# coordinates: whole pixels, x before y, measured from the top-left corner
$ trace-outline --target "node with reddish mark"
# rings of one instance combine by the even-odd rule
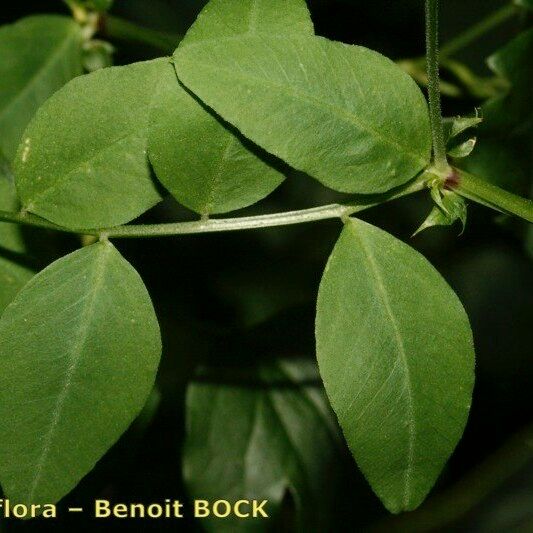
[[[458,187],[460,182],[460,177],[457,171],[456,170],[452,170],[450,174],[446,177],[444,184],[444,188],[447,190],[452,190]]]

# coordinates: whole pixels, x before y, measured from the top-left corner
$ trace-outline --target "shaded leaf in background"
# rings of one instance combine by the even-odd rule
[[[205,372],[189,388],[187,396],[187,423],[188,431],[185,445],[184,474],[191,496],[213,500],[222,497],[232,502],[242,499],[269,499],[266,509],[271,518],[267,521],[234,519],[203,521],[203,525],[210,531],[263,531],[279,517],[283,503],[292,500],[296,507],[297,521],[300,530],[324,530],[330,522],[335,497],[333,488],[339,468],[337,427],[322,390],[315,364],[305,360],[286,359],[251,367],[243,367],[226,372],[218,367],[212,376]]]
[[[0,432],[2,436],[0,451],[0,482],[6,495],[14,502],[29,504],[54,503],[67,494],[93,467],[100,458],[127,428],[143,407],[153,387],[161,350],[159,328],[149,296],[139,276],[110,243],[98,243],[60,259],[33,278],[6,309],[0,321],[0,356],[3,368],[0,378]]]
[[[25,244],[22,235],[21,227],[14,224],[0,223],[0,314],[20,290],[31,278],[35,273],[21,263],[26,250]],[[0,160],[0,202],[0,210],[11,211],[16,211],[18,207],[14,185],[11,181],[7,171],[7,164]]]
[[[483,105],[482,112],[484,118],[483,131],[488,131],[500,137],[528,133],[532,133],[533,123],[533,112],[531,104],[533,81],[533,68],[531,68],[531,58],[533,54],[533,29],[529,29],[516,37],[504,47],[488,59],[488,65],[496,74],[509,81],[510,86],[508,91],[505,95],[490,100]]]
[[[57,224],[76,229],[85,229],[119,225],[133,220],[158,202],[160,195],[153,181],[147,155],[147,140],[150,109],[158,81],[167,64],[166,58],[119,67],[106,68],[72,81],[59,91],[41,107],[26,131],[15,161],[15,172],[17,189],[24,208]]]
[[[481,136],[473,153],[461,162],[461,167],[467,171],[491,183],[516,194],[527,196],[529,191],[530,181],[530,161],[520,149],[520,145],[516,142],[497,140]]]
[[[262,199],[281,184],[283,177],[278,171],[267,163],[258,149],[202,106],[198,101],[179,85],[174,71],[171,66],[160,84],[152,117],[152,128],[149,145],[150,160],[159,179],[180,203],[202,214],[224,213],[248,206]],[[263,34],[313,35],[313,26],[304,0],[242,0],[237,2],[230,0],[212,0],[198,17],[199,21],[190,32],[189,39],[225,39],[238,36]]]
[[[388,509],[395,513],[416,508],[431,489],[462,434],[469,412],[474,381],[474,355],[472,334],[466,314],[457,296],[424,257],[387,233],[361,221],[349,219],[325,269],[319,292],[316,323],[317,355],[321,374],[328,395],[354,457],[374,490]]]
[[[34,16],[23,19],[14,24],[0,28],[0,122],[0,149],[10,162],[15,157],[15,153],[25,128],[41,104],[57,90],[70,80],[82,73],[81,58],[81,49],[82,37],[80,27],[69,17],[51,16]]]
[[[425,99],[413,80],[391,61],[371,50],[309,36],[241,36],[226,38],[222,47],[220,39],[210,39],[203,32],[199,18],[174,55],[178,78],[204,102],[237,128],[248,138],[295,168],[306,172],[331,188],[345,192],[373,193],[388,190],[411,179],[429,163],[430,155],[429,119]]]
[[[533,9],[533,0],[514,0],[516,4],[526,7],[530,9]]]

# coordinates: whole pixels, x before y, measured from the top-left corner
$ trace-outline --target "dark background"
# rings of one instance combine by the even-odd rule
[[[120,249],[140,272],[153,298],[162,327],[165,348],[158,381],[161,399],[153,418],[136,424],[64,503],[74,505],[101,497],[150,502],[168,498],[186,499],[181,480],[180,457],[184,425],[183,394],[197,364],[214,359],[219,362],[237,351],[249,358],[292,354],[314,357],[313,318],[317,288],[325,262],[341,229],[338,221],[252,232],[117,243]],[[457,291],[469,314],[476,340],[477,378],[473,406],[466,432],[427,503],[414,516],[390,518],[360,474],[346,451],[345,485],[324,489],[338,493],[338,515],[332,520],[331,531],[366,530],[380,523],[385,531],[441,530],[446,531],[533,531],[533,432],[523,433],[531,419],[532,379],[531,347],[533,281],[531,263],[533,251],[526,251],[523,224],[499,220],[494,212],[471,205],[469,211],[469,221],[462,237],[458,227],[433,229],[415,238],[410,237],[432,207],[428,195],[423,194],[366,212],[363,217],[413,245],[429,259]],[[422,0],[309,1],[318,34],[346,42],[369,46],[395,59],[420,56],[424,51]],[[178,34],[185,32],[204,2],[189,0],[117,0],[112,13],[143,25]],[[331,203],[341,198],[305,176],[293,175],[270,198],[244,213],[264,213]],[[447,0],[442,7],[442,34],[445,41],[504,3],[499,0]],[[488,74],[483,60],[517,32],[517,23],[512,21],[469,47],[460,57],[480,74]],[[29,14],[46,11],[66,12],[59,1],[3,3],[0,20],[3,24]],[[91,529],[98,526],[75,516],[50,525],[44,522],[2,524],[6,531]],[[193,216],[170,200],[143,217],[143,221],[170,221]],[[158,51],[116,42],[118,64],[161,55]],[[71,237],[42,235],[41,242],[53,242],[44,249],[50,260],[78,245]],[[106,524],[105,528],[193,529],[193,525],[180,522]],[[468,98],[444,101],[445,116],[472,111],[480,102]],[[468,502],[466,513],[458,512],[464,502]]]

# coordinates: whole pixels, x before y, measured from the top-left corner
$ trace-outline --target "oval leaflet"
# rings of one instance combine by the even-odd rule
[[[387,233],[361,221],[349,219],[331,255],[320,286],[316,322],[317,357],[324,385],[354,457],[374,490],[391,512],[414,509],[421,503],[433,485],[461,436],[468,417],[474,381],[474,352],[472,335],[467,316],[456,295],[429,262],[416,251]]]
[[[33,278],[6,309],[0,321],[0,359],[3,365],[0,380],[0,431],[3,437],[0,452],[0,482],[5,494],[13,503],[36,504],[54,504],[72,489],[121,435],[141,410],[153,386],[161,351],[159,327],[149,296],[138,274],[110,243],[98,243],[75,252],[57,261]]]

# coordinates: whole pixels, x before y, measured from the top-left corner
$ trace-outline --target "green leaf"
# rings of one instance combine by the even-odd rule
[[[234,37],[255,34],[292,35],[314,35],[314,27],[305,0],[233,0],[211,0],[201,12],[196,22],[189,30],[186,38],[187,42],[217,41]]]
[[[179,85],[173,66],[169,64],[165,76],[161,81],[159,92],[152,116],[152,127],[149,140],[149,157],[158,178],[161,182],[181,204],[203,215],[228,212],[251,205],[268,195],[282,183],[284,177],[261,156],[256,148],[213,116]]]
[[[112,226],[129,222],[157,203],[161,199],[152,178],[146,151],[150,109],[158,81],[169,60],[164,58],[125,66],[103,69],[71,81],[44,104],[26,130],[15,161],[15,172],[17,189],[24,208],[57,224],[75,229],[85,229]]]
[[[34,273],[31,269],[24,266],[22,259],[26,250],[20,226],[6,223],[0,223],[0,314],[27,282],[30,280]],[[13,184],[0,172],[0,210],[13,211],[17,209],[17,203],[16,196]]]
[[[533,28],[522,33],[495,54],[489,58],[488,65],[496,74],[509,81],[510,86],[508,92],[502,96],[490,100],[484,104],[482,108],[484,119],[483,131],[488,131],[501,137],[531,133],[533,126],[533,114],[531,110],[531,88],[533,84],[533,70],[531,66],[531,58],[533,54]]]
[[[161,81],[152,117],[152,128],[149,144],[150,159],[158,178],[180,203],[204,215],[228,212],[251,205],[268,195],[282,183],[283,177],[276,169],[270,166],[258,149],[206,109],[178,83],[174,70],[170,67]],[[212,0],[200,14],[199,21],[190,32],[189,37],[216,39],[222,40],[239,35],[278,34],[304,34],[313,35],[313,26],[304,0],[243,0],[238,4],[224,0]]]
[[[80,27],[66,16],[34,16],[23,19],[14,24],[0,28],[0,94],[0,149],[11,162],[15,156],[16,150],[25,128],[40,105],[50,96],[67,82],[82,73],[81,58],[81,45],[82,37]]]
[[[427,105],[417,84],[396,65],[379,54],[367,49],[309,36],[237,36],[220,39],[210,37],[202,28],[202,19],[198,19],[176,52],[174,58],[179,79],[203,101],[255,143],[297,169],[308,173],[326,185],[339,191],[364,193],[383,192],[408,181],[428,165],[430,160],[430,135]]]
[[[33,504],[54,503],[67,494],[88,472],[131,423],[143,407],[153,385],[161,350],[159,328],[149,296],[139,276],[110,243],[96,243],[59,260],[34,277],[7,308],[0,320],[0,359],[3,365],[0,380],[0,432],[2,439],[0,450],[0,481],[7,497],[18,503]]]
[[[338,459],[339,441],[336,426],[319,383],[315,365],[306,360],[278,360],[253,367],[217,368],[213,377],[206,371],[189,387],[187,397],[187,433],[184,456],[184,473],[189,492],[193,498],[203,498],[213,501],[222,497],[232,502],[242,499],[268,499],[266,510],[269,515],[269,524],[273,524],[280,513],[284,498],[289,492],[296,506],[299,530],[327,530],[334,502],[333,486],[338,472],[334,465],[340,463]],[[212,531],[264,531],[264,520],[205,520],[202,525]],[[331,487],[324,493],[324,486]]]
[[[320,370],[328,395],[356,461],[376,493],[390,512],[415,509],[421,503],[433,485],[462,434],[469,411],[474,380],[474,355],[472,334],[464,309],[455,294],[428,261],[410,247],[383,231],[358,220],[349,219],[327,265],[319,291],[316,326],[317,352]]]

